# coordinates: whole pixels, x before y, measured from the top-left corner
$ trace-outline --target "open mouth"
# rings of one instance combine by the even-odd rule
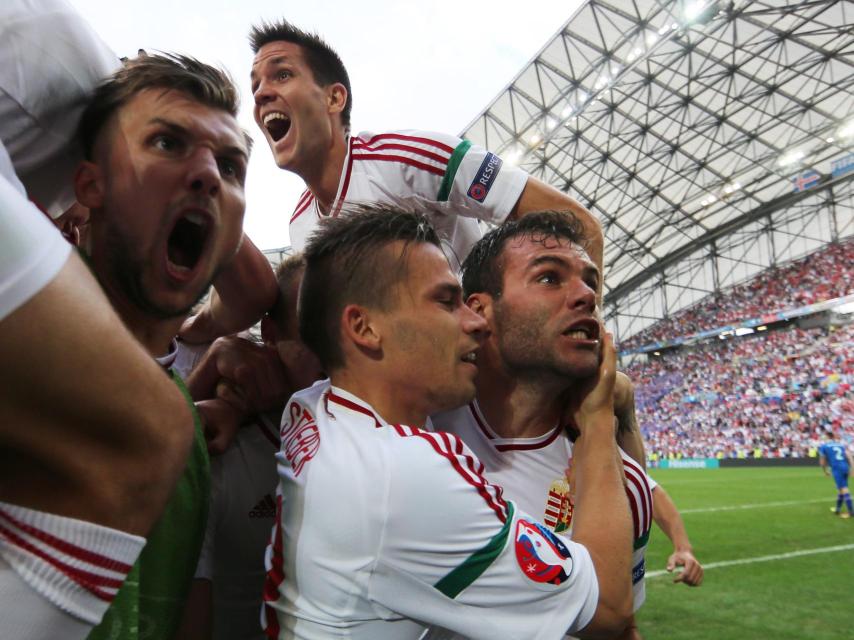
[[[210,226],[209,218],[205,215],[197,212],[189,212],[179,217],[174,227],[168,238],[167,247],[167,258],[172,267],[179,272],[189,272],[197,265],[204,249]]]
[[[581,340],[597,340],[599,336],[599,327],[598,323],[591,321],[583,321],[574,324],[565,331],[564,330],[563,335],[572,339]]]
[[[283,114],[278,112],[273,112],[266,115],[263,120],[263,124],[273,141],[277,142],[283,138],[288,132],[292,123],[289,118]]]

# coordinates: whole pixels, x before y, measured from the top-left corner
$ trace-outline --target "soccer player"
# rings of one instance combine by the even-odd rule
[[[252,420],[238,431],[232,445],[223,454],[211,459],[211,505],[205,538],[187,611],[178,637],[188,640],[195,638],[220,640],[264,638],[259,618],[264,581],[264,554],[276,513],[275,493],[278,479],[274,455],[279,449],[279,425],[288,393],[274,410],[252,416]],[[289,373],[287,384],[292,392],[308,387],[324,376],[318,361],[299,338],[296,314],[296,300],[305,265],[301,254],[287,257],[275,270],[281,294],[273,308],[262,320],[261,329],[265,345],[250,345],[254,349],[271,351]],[[187,381],[192,392],[194,377],[206,377],[217,384],[222,360],[230,357],[221,351],[211,357],[205,357]],[[216,342],[242,351],[250,347],[248,341],[238,338],[221,338]],[[249,381],[238,386],[240,390],[260,386]],[[274,387],[268,380],[276,375],[269,373],[261,382]],[[266,362],[255,368],[267,371]],[[213,376],[205,371],[213,365]],[[249,400],[241,397],[237,403]]]
[[[7,1],[0,4],[0,279],[0,414],[0,634],[3,639],[83,638],[101,618],[131,568],[183,469],[192,436],[192,420],[184,398],[124,327],[85,265],[27,197],[27,192],[46,210],[61,212],[70,201],[73,167],[73,129],[88,90],[119,61],[102,57],[103,48],[82,19],[65,1]]]
[[[463,265],[463,286],[467,304],[487,321],[491,333],[478,355],[477,397],[468,405],[433,416],[434,428],[458,435],[484,464],[486,476],[506,489],[505,493],[527,512],[540,519],[554,531],[567,534],[574,527],[576,482],[573,458],[574,427],[566,428],[562,421],[566,406],[576,406],[598,368],[602,331],[596,299],[601,274],[585,250],[581,227],[572,218],[556,212],[539,212],[494,229],[475,245]],[[633,558],[625,578],[632,577],[634,611],[644,602],[644,554],[652,521],[652,490],[656,485],[639,464],[620,449],[633,528]],[[640,637],[630,626],[621,637]]]
[[[268,550],[265,620],[268,637],[417,638],[431,625],[475,638],[560,638],[567,630],[606,633],[625,627],[630,610],[630,523],[613,434],[613,382],[616,357],[610,338],[603,335],[602,364],[597,353],[586,394],[579,394],[575,417],[581,433],[575,448],[575,472],[579,479],[574,543],[554,534],[484,479],[482,465],[456,436],[429,431],[428,415],[466,403],[474,396],[478,352],[487,323],[463,304],[458,279],[440,248],[441,242],[425,217],[381,205],[329,220],[309,242],[299,304],[300,335],[332,378],[294,395],[287,405],[280,432],[278,518]]]
[[[92,276],[47,219],[6,180],[0,176],[0,352],[4,364],[0,379],[0,580],[0,638],[84,638],[101,619],[140,552],[151,527],[159,517],[183,466],[192,435],[191,418],[184,399],[124,328]]]
[[[848,486],[848,478],[851,472],[851,459],[843,444],[835,441],[831,430],[827,430],[824,434],[826,440],[819,448],[819,457],[821,468],[826,476],[832,475],[837,488],[837,498],[835,508],[830,508],[833,512],[843,518],[850,518],[854,513],[854,508]],[[840,512],[844,500],[848,512]]]
[[[182,321],[218,272],[236,253],[241,239],[244,208],[244,180],[249,151],[247,137],[237,123],[237,91],[225,73],[185,56],[142,56],[126,63],[110,80],[99,87],[81,118],[80,135],[86,159],[78,169],[74,183],[79,202],[90,210],[90,228],[85,249],[89,264],[127,328],[164,369],[170,369],[175,353],[174,338]],[[134,580],[127,581],[92,637],[134,637],[137,632],[148,637],[170,637],[177,625],[201,546],[208,502],[209,464],[200,422],[196,419],[193,445],[187,465],[134,570]],[[172,376],[185,393],[179,376]]]
[[[407,207],[431,204],[429,217],[452,264],[457,268],[481,233],[478,220],[496,225],[542,208],[574,212],[584,225],[591,255],[601,269],[603,237],[599,221],[576,200],[501,160],[497,155],[452,135],[417,131],[350,134],[350,114],[353,100],[348,73],[337,53],[316,34],[308,33],[284,21],[253,27],[249,37],[255,56],[251,73],[255,120],[269,144],[278,167],[299,175],[307,186],[289,220],[291,247],[300,252],[320,220],[337,216],[344,204],[379,202]],[[210,340],[235,329],[227,324],[230,311],[215,296],[184,334],[194,340]]]

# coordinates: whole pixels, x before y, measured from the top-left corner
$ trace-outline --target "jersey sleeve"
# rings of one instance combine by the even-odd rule
[[[393,463],[387,518],[378,560],[371,577],[370,596],[373,602],[392,612],[473,638],[555,638],[565,631],[574,632],[586,626],[594,614],[598,599],[598,584],[589,552],[582,546],[552,533],[549,529],[502,498],[502,490],[483,479],[481,464],[459,439],[446,433],[419,432]]]
[[[28,201],[8,180],[0,176],[0,321],[26,302],[48,284],[58,273],[69,257],[71,247],[62,237],[60,233],[34,205]]]
[[[353,153],[354,157],[381,158],[394,157],[398,161],[392,164],[400,169],[402,175],[392,182],[400,182],[399,194],[407,194],[406,200],[413,198],[434,203],[440,211],[476,219],[493,224],[500,224],[505,220],[521,196],[528,177],[525,172],[505,162],[498,156],[479,146],[455,136],[433,132],[401,131],[402,132],[375,135],[363,134],[368,139],[354,144]]]

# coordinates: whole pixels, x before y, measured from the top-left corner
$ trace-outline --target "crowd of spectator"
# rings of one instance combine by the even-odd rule
[[[691,307],[670,316],[619,344],[621,350],[628,350],[664,340],[690,335],[702,331],[728,325],[776,311],[791,309],[846,295],[851,292],[854,279],[854,239],[850,238],[840,243],[830,244],[803,258],[783,266],[769,269],[750,281],[706,298]]]
[[[841,440],[851,443],[854,439],[854,323],[837,329],[792,329],[761,332],[746,337],[721,340],[668,352],[627,368],[627,373],[635,380],[638,417],[650,459],[696,458],[799,457],[815,456],[824,431],[831,428]]]

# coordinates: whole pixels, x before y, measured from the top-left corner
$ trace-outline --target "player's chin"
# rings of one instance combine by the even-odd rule
[[[476,388],[473,380],[461,379],[458,383],[452,387],[449,386],[444,392],[439,403],[440,407],[435,411],[445,411],[455,409],[471,402],[474,398],[476,394]]]
[[[590,357],[580,358],[576,358],[569,362],[565,362],[562,368],[564,376],[573,379],[588,379],[596,376],[599,370],[599,360],[598,355],[590,354]]]

